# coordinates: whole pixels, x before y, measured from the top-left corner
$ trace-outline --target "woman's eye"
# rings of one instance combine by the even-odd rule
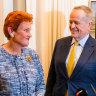
[[[27,32],[30,30],[28,29],[23,30]]]
[[[71,20],[69,23],[72,24]]]

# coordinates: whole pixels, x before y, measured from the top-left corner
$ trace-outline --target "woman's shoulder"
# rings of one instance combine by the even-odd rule
[[[30,58],[31,55],[31,57],[34,62],[38,62],[38,64],[40,63],[40,59],[38,53],[34,50],[30,48],[26,47],[24,47],[23,50],[23,55],[27,57],[25,58]],[[33,63],[36,64],[37,64],[37,63]]]
[[[2,46],[0,44],[0,54],[2,54],[4,50]]]
[[[5,57],[7,56],[5,51],[1,45],[0,46],[0,62],[5,61],[6,61]]]

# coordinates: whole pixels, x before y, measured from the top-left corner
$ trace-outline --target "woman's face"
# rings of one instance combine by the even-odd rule
[[[22,47],[28,46],[29,44],[29,40],[31,36],[32,36],[30,32],[31,30],[31,22],[25,22],[25,21],[21,23],[18,27],[16,32],[14,32],[14,36],[13,41],[18,44]]]

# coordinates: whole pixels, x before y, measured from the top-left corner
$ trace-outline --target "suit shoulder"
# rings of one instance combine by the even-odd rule
[[[66,37],[65,37],[57,40],[56,43],[67,43],[71,41],[72,39],[72,37],[70,36]]]

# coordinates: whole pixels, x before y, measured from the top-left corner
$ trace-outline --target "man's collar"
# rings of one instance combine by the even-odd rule
[[[84,38],[79,41],[78,40],[79,46],[80,44],[83,48],[85,44],[89,37],[89,33],[88,35],[84,37]],[[73,43],[77,41],[73,38],[72,41],[71,45],[75,44]]]

